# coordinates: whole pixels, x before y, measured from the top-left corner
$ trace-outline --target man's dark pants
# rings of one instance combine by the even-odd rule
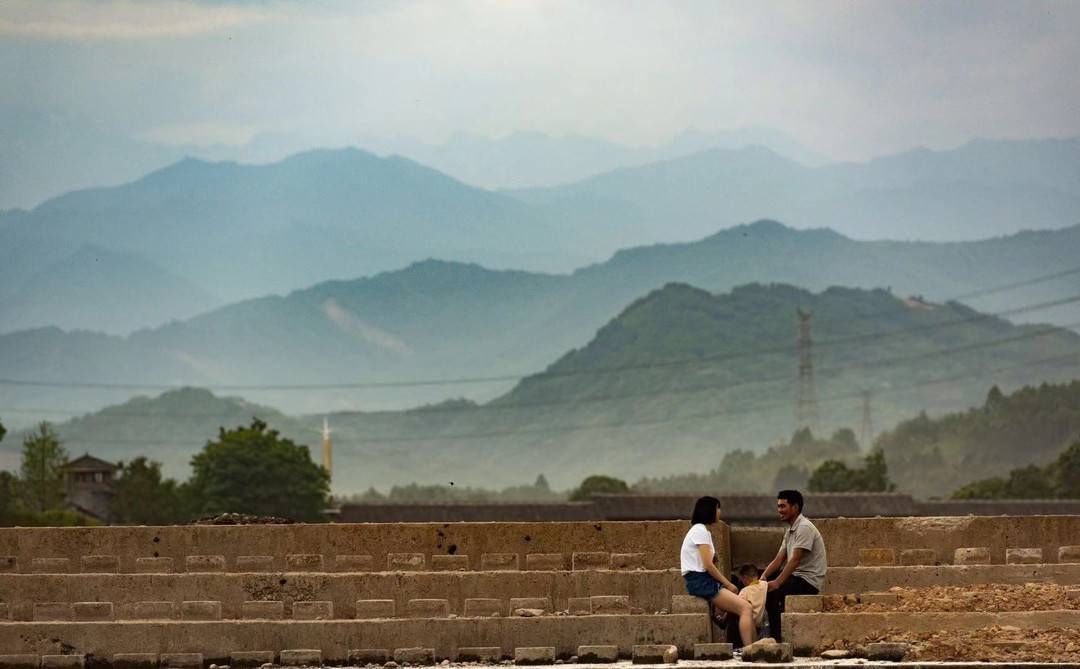
[[[784,610],[785,598],[789,595],[811,595],[818,594],[819,590],[800,577],[792,575],[781,585],[776,589],[768,592],[765,606],[769,622],[771,636],[778,641],[782,641],[781,632],[781,615]]]

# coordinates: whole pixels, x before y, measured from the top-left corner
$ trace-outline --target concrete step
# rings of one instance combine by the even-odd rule
[[[818,654],[821,644],[838,641],[861,643],[879,638],[887,632],[938,632],[969,631],[995,626],[1011,626],[1023,629],[1038,630],[1052,628],[1075,629],[1080,636],[1080,610],[984,613],[980,612],[932,612],[787,613],[782,614],[783,641],[792,643],[798,655]]]
[[[685,593],[684,582],[677,570],[645,570],[637,571],[489,572],[430,572],[335,574],[311,573],[242,574],[232,573],[180,574],[0,574],[0,590],[9,610],[5,618],[32,621],[34,604],[88,602],[112,602],[116,618],[124,617],[124,611],[139,602],[219,601],[222,617],[228,619],[243,618],[248,601],[280,602],[283,617],[290,618],[294,603],[304,601],[330,601],[336,618],[354,618],[359,610],[390,611],[390,617],[407,615],[410,600],[444,599],[447,613],[466,615],[469,600],[496,600],[488,603],[489,609],[508,615],[514,598],[538,597],[548,599],[553,610],[582,610],[582,598],[606,596],[627,596],[629,605],[650,613],[670,609],[672,596]],[[584,602],[585,610],[591,610],[590,602]]]
[[[0,528],[0,571],[26,573],[264,571],[322,571],[504,569],[516,570],[669,568],[678,565],[678,548],[687,528],[684,521],[644,522],[332,524],[210,526],[51,528]],[[713,538],[720,556],[728,556],[728,526],[716,524]]]
[[[1025,564],[997,565],[984,565],[892,566],[868,567],[829,567],[824,594],[841,594],[884,591],[893,586],[910,587],[955,586],[982,584],[1021,584],[1031,582],[1043,582],[1064,585],[1080,584],[1080,564]]]
[[[318,649],[324,663],[347,664],[351,649],[379,649],[432,648],[436,659],[455,659],[460,648],[501,648],[504,656],[512,657],[515,647],[553,647],[560,658],[574,655],[580,645],[617,645],[620,655],[629,657],[635,644],[674,644],[683,656],[692,658],[695,644],[711,642],[712,627],[705,615],[606,615],[602,616],[547,616],[528,618],[436,619],[341,621],[246,621],[0,622],[0,655],[30,654],[47,655],[76,653],[108,659],[117,653],[200,653],[205,663],[230,664],[230,655],[239,652]]]

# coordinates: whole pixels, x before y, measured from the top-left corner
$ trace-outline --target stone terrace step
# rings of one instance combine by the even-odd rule
[[[0,528],[0,571],[28,573],[74,573],[96,571],[131,573],[142,571],[220,571],[255,570],[332,571],[364,569],[461,569],[463,559],[433,560],[433,556],[466,556],[470,570],[498,564],[499,568],[536,569],[567,568],[576,563],[589,568],[662,569],[678,565],[678,550],[687,526],[683,521],[645,522],[327,524],[215,526],[48,528]],[[713,532],[718,554],[728,556],[728,526],[717,523]],[[545,555],[547,559],[529,559],[528,555]]]
[[[798,654],[809,654],[825,640],[861,641],[889,630],[920,632],[976,630],[994,625],[1018,627],[1022,629],[1044,629],[1053,627],[1075,629],[1080,637],[1080,610],[984,613],[980,612],[928,612],[908,613],[904,612],[814,613],[784,613],[782,621],[784,641],[792,643]]]
[[[853,567],[832,567],[828,570],[824,594],[842,594],[884,591],[893,586],[910,587],[955,586],[983,584],[1021,584],[1031,582],[1044,582],[1065,585],[1080,584],[1080,564],[1013,564],[1009,565],[955,565],[921,566]]]
[[[635,644],[675,644],[683,655],[691,658],[695,644],[711,641],[710,623],[705,615],[623,616],[579,616],[521,618],[328,621],[109,622],[62,623],[0,622],[0,655],[80,653],[106,659],[117,653],[201,653],[207,663],[229,664],[229,656],[236,651],[276,651],[287,649],[320,649],[324,663],[346,664],[351,649],[433,648],[437,659],[454,659],[460,647],[500,647],[507,657],[518,647],[552,646],[561,658],[575,654],[579,645],[616,645],[621,655],[629,656]]]
[[[14,620],[32,620],[33,604],[60,602],[112,602],[118,618],[135,602],[178,602],[201,600],[219,601],[224,619],[243,617],[245,601],[261,600],[282,602],[283,617],[289,618],[294,601],[331,601],[336,618],[355,618],[359,601],[389,600],[395,616],[404,616],[412,599],[445,599],[449,613],[465,615],[468,599],[493,599],[506,616],[511,598],[547,597],[557,610],[567,610],[571,598],[614,595],[629,597],[629,604],[651,614],[669,608],[672,595],[685,594],[683,580],[677,570],[649,571],[541,572],[433,572],[334,574],[309,573],[265,574],[207,573],[203,574],[0,574],[0,591]],[[385,604],[378,611],[387,611]]]

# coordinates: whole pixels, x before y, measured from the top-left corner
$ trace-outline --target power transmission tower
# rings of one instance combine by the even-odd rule
[[[874,432],[872,420],[871,403],[873,394],[871,390],[867,389],[863,389],[860,393],[861,399],[861,421],[859,439],[860,446],[864,449],[869,449],[872,445],[874,436]]]
[[[812,341],[810,331],[811,312],[797,309],[799,321],[799,335],[798,342],[799,358],[797,394],[795,408],[795,429],[809,428],[815,435],[820,433],[820,419],[814,381],[813,370]]]

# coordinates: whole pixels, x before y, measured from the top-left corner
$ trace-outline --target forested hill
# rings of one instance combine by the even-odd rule
[[[892,476],[902,488],[921,494],[944,494],[970,482],[993,476],[1000,476],[1012,469],[1033,465],[1043,466],[1052,461],[1071,443],[1080,437],[1080,380],[1062,384],[1041,384],[1023,387],[1006,395],[998,387],[991,388],[984,401],[967,410],[932,417],[922,414],[902,422],[878,438],[877,444],[883,448]]]
[[[748,285],[720,295],[674,283],[637,300],[603,327],[585,347],[569,351],[540,374],[524,380],[508,394],[485,406],[460,401],[407,412],[351,412],[330,414],[335,441],[335,491],[341,493],[413,482],[497,487],[530,482],[543,472],[555,488],[569,488],[590,473],[604,473],[635,481],[638,477],[710,471],[729,449],[759,450],[791,436],[797,359],[797,308],[812,312],[815,369],[822,435],[842,426],[859,427],[861,390],[873,390],[873,421],[882,430],[925,409],[933,416],[979,404],[993,383],[1009,389],[1026,383],[1071,379],[1080,371],[1080,334],[1043,326],[1017,326],[957,304],[934,304],[897,296],[887,291],[837,288],[815,293],[785,285]],[[94,432],[94,447],[84,447],[78,422],[58,426],[72,448],[119,460],[139,453],[183,463],[217,429],[219,418],[189,418],[187,435],[172,431],[175,447],[163,446],[154,421],[121,413]],[[315,444],[322,414],[297,419],[269,418],[270,425],[302,443]],[[998,464],[1004,472],[1031,457],[1021,442],[1003,454]]]

